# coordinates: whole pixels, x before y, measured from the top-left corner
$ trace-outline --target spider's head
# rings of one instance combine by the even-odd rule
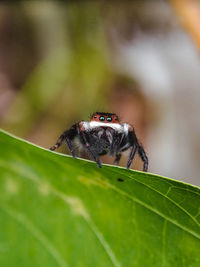
[[[117,115],[113,113],[105,113],[101,112],[97,112],[93,114],[91,118],[91,121],[95,121],[107,123],[119,123],[119,119]]]

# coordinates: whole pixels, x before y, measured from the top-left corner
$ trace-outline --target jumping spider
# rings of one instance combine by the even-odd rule
[[[143,167],[143,171],[148,171],[148,159],[144,150],[142,146],[139,142],[132,126],[126,123],[120,123],[117,115],[113,113],[96,112],[92,116],[90,122],[82,121],[73,125],[70,129],[65,131],[59,138],[56,144],[49,149],[53,151],[58,148],[64,140],[66,142],[70,150],[73,157],[75,157],[75,152],[73,142],[75,138],[79,141],[80,145],[84,147],[88,153],[97,164],[99,168],[101,168],[101,164],[99,156],[104,155],[109,153],[111,156],[115,156],[114,164],[118,165],[121,157],[121,153],[129,148],[131,148],[126,167],[129,169],[131,165],[136,152],[136,150],[144,163]]]

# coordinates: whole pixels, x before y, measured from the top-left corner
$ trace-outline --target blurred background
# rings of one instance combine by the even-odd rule
[[[48,148],[54,144],[60,134],[74,123],[83,120],[89,120],[91,114],[96,111],[115,112],[120,116],[122,122],[128,122],[134,126],[137,136],[143,144],[148,155],[150,164],[148,171],[191,183],[200,186],[199,174],[200,170],[200,89],[200,2],[193,0],[150,1],[133,1],[79,1],[75,3],[60,1],[21,1],[9,4],[2,1],[0,5],[0,127],[5,130],[41,146]],[[135,169],[142,169],[142,164],[138,156],[131,167]],[[62,153],[70,153],[64,145],[58,151]],[[113,159],[106,157],[101,159],[106,163],[112,163]],[[127,158],[127,154],[121,159],[121,166],[125,165]]]

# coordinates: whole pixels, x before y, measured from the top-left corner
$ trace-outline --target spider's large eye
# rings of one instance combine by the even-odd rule
[[[112,121],[112,118],[111,117],[107,117],[107,121],[110,122]]]
[[[105,119],[105,117],[104,116],[100,116],[99,119],[100,121],[104,121]]]

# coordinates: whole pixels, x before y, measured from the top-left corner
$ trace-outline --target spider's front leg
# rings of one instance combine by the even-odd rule
[[[121,153],[117,153],[114,161],[114,165],[118,165],[121,158]]]
[[[79,131],[80,139],[82,143],[85,147],[87,151],[89,154],[97,164],[97,165],[100,169],[102,167],[101,163],[99,159],[99,155],[98,154],[94,152],[95,151],[91,149],[91,145],[89,141],[90,137],[89,139],[89,133],[85,130],[83,122],[80,122],[78,126]]]
[[[122,135],[118,134],[115,134],[114,138],[112,139],[114,140],[112,145],[111,148],[111,157],[114,153],[115,155],[114,165],[118,165],[122,155],[120,151],[120,146],[121,142],[123,139],[123,135],[121,134]]]
[[[75,152],[74,147],[72,142],[73,140],[77,135],[78,134],[77,130],[77,126],[76,124],[74,125],[68,130],[67,130],[60,136],[55,145],[50,148],[50,150],[54,151],[56,149],[61,146],[64,140],[66,142],[71,153],[74,158],[75,156]]]

